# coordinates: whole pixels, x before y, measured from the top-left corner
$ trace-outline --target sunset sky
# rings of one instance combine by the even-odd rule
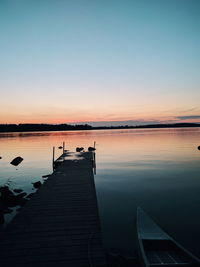
[[[108,121],[129,121],[134,124],[158,122],[200,122],[200,0],[194,0],[60,0],[0,0],[0,123],[58,123]]]

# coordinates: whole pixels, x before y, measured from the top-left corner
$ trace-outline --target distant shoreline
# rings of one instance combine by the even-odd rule
[[[58,124],[0,124],[0,133],[20,132],[24,132],[51,131],[65,131],[86,130],[102,130],[123,129],[137,129],[166,128],[177,128],[196,127],[200,127],[200,123],[176,123],[174,124],[153,124],[145,125],[131,126],[127,125],[123,126],[102,126],[94,127],[90,125],[86,124],[80,125]]]

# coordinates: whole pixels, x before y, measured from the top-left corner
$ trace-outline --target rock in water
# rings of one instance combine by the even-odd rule
[[[14,158],[10,163],[11,164],[15,166],[18,166],[23,160],[23,158],[19,156],[19,157]]]
[[[34,183],[33,184],[34,188],[36,188],[36,189],[40,187],[41,187],[42,183],[39,181]]]
[[[42,178],[47,178],[52,174],[47,174],[49,175],[43,175]]]

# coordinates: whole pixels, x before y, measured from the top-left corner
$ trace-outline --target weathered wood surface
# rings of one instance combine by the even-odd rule
[[[99,219],[94,179],[92,168],[92,152],[83,153],[83,159],[75,160],[65,160],[57,169],[24,207],[21,211],[1,234],[0,241],[0,265],[3,267],[11,266],[32,267],[71,266],[73,267],[106,266],[105,255],[101,240],[100,223]]]

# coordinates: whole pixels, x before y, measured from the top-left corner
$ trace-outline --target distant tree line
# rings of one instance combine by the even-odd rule
[[[57,131],[78,130],[85,130],[106,129],[129,129],[150,128],[168,128],[189,127],[200,127],[200,123],[186,123],[166,124],[156,124],[144,125],[132,126],[128,125],[122,126],[106,126],[92,127],[91,125],[85,124],[81,125],[81,124],[77,125],[61,124],[33,124],[29,123],[31,124],[0,124],[0,132],[22,132],[43,131]]]
[[[39,131],[57,131],[76,130],[88,130],[92,129],[92,126],[88,125],[89,124],[79,125],[60,124],[0,124],[0,132],[20,132]]]
[[[128,125],[122,126],[103,126],[93,127],[93,129],[132,129],[149,128],[172,128],[193,127],[200,127],[200,123],[176,123],[174,124],[154,124],[142,125],[132,126]]]

